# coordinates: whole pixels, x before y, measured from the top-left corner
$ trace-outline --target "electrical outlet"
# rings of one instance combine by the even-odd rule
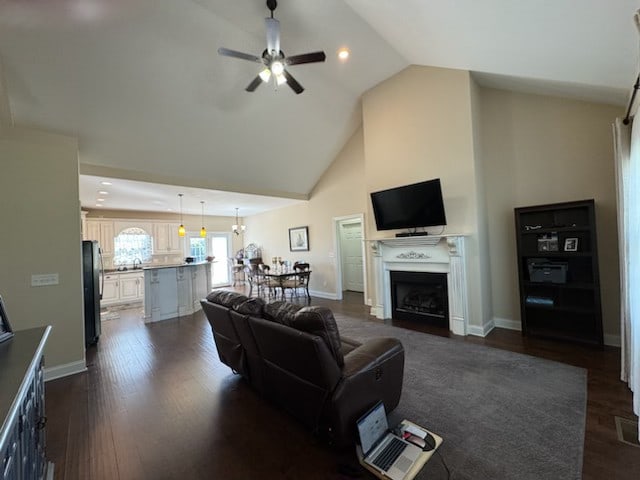
[[[31,277],[31,286],[36,287],[52,285],[59,285],[59,273],[51,273],[49,274],[33,274]]]

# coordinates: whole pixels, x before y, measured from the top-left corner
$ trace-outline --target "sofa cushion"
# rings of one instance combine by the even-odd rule
[[[208,294],[206,298],[209,302],[218,304],[224,306],[228,308],[233,308],[238,305],[246,301],[249,298],[245,296],[236,292],[229,291],[223,290],[214,290]]]
[[[239,313],[246,315],[250,315],[258,317],[262,317],[265,305],[265,301],[261,298],[249,298],[241,303],[233,305],[233,309]]]
[[[340,339],[341,345],[341,349],[343,357],[363,344],[355,340],[347,337],[341,336]]]
[[[284,301],[275,301],[265,305],[263,313],[264,318],[290,327],[296,313],[304,307]]]
[[[325,307],[313,306],[302,308],[295,314],[290,326],[299,330],[321,337],[324,341],[332,354],[337,363],[341,368],[344,364],[344,360],[342,350],[342,346],[338,329],[335,319],[330,309]]]

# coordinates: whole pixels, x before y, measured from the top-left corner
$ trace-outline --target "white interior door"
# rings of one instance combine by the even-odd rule
[[[231,233],[213,233],[208,235],[210,238],[209,242],[211,255],[215,257],[212,266],[212,287],[226,286],[230,284],[230,272],[229,259],[231,256]]]
[[[362,224],[359,222],[340,223],[341,257],[343,277],[343,288],[350,291],[363,292],[364,288],[363,263],[362,250]]]

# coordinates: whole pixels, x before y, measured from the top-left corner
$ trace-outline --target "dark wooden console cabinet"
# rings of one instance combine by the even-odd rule
[[[44,393],[43,350],[51,328],[47,326],[14,332],[15,336],[11,339],[0,344],[0,422],[0,480],[40,480],[53,477],[53,466],[45,460],[45,430]]]
[[[565,203],[515,208],[515,216],[522,329],[524,334],[547,337],[603,346],[603,337],[594,200],[585,200]]]

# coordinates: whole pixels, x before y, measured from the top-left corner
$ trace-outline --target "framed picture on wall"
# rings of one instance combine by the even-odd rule
[[[290,251],[294,252],[297,251],[309,251],[308,226],[301,227],[289,228],[289,237]]]
[[[0,342],[10,339],[13,335],[6,312],[3,300],[0,295]]]

